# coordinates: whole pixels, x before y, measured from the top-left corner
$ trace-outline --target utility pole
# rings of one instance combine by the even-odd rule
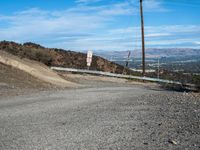
[[[144,77],[145,75],[145,44],[144,29],[144,24],[143,9],[143,0],[140,0],[140,8],[141,22],[141,26],[142,40],[142,73]]]

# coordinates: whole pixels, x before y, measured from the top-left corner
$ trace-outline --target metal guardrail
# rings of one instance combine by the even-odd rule
[[[131,79],[142,80],[154,82],[165,83],[173,84],[182,85],[182,83],[181,82],[177,82],[169,80],[158,79],[156,78],[142,77],[127,75],[117,74],[108,72],[96,71],[81,69],[66,68],[58,67],[51,67],[52,70],[61,71],[71,72],[80,73],[85,73],[99,75],[107,76],[112,77],[122,78]]]

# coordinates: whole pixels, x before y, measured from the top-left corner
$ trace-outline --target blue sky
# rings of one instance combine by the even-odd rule
[[[58,0],[60,1],[52,0],[0,0],[0,40],[6,40],[19,42],[21,43],[29,41],[38,43],[47,47],[52,47],[76,50],[80,51],[81,50],[127,50],[140,49],[141,43],[139,4],[139,0]],[[200,0],[144,0],[144,7],[146,47],[149,48],[178,48],[200,48]]]

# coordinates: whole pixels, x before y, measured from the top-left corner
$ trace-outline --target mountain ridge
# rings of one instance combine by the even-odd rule
[[[147,48],[145,52],[146,52],[146,57],[149,58],[167,57],[177,57],[194,56],[199,56],[200,58],[200,49],[188,48]],[[115,51],[117,50],[110,51],[106,51],[106,53],[105,54],[105,50],[101,50],[103,51],[95,51],[96,54],[104,57],[107,58],[114,56],[121,57],[127,57],[128,53],[128,51]],[[140,58],[142,54],[141,50],[131,50],[131,56],[133,56],[135,58]]]

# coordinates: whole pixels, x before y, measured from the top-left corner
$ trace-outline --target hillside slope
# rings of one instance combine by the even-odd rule
[[[74,83],[67,81],[62,78],[56,73],[50,69],[45,65],[41,63],[39,63],[35,61],[27,59],[20,59],[17,57],[13,55],[3,51],[0,51],[0,63],[13,67],[27,73],[32,76],[36,78],[41,81],[51,84],[55,86],[62,87],[74,87],[79,86]],[[2,74],[3,75],[5,76],[6,75]]]
[[[0,63],[0,98],[1,96],[12,95],[16,95],[24,93],[31,93],[34,91],[39,91],[49,89],[51,89],[52,85],[42,81],[36,78],[25,72],[10,66]]]
[[[72,68],[85,69],[87,68],[86,63],[86,54],[78,52],[68,51],[61,49],[54,49],[46,48],[36,44],[32,43],[18,44],[18,43],[3,41],[1,42],[0,43],[0,51],[5,51],[17,56],[21,58],[27,58],[33,60],[39,61],[48,66],[52,66],[67,67]],[[106,59],[97,56],[93,56],[93,61],[91,67],[92,70],[96,70],[109,72],[116,73],[122,73],[124,69],[124,67],[115,63],[107,61]],[[125,69],[126,72],[129,72],[131,70]]]

